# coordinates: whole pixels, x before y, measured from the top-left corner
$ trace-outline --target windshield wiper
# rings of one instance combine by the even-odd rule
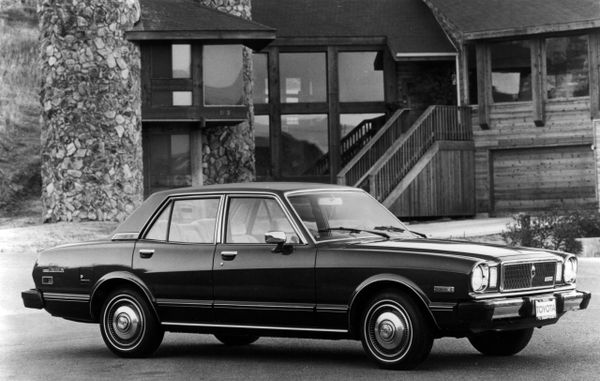
[[[375,225],[374,230],[383,230],[393,232],[405,232],[405,229],[393,226],[376,226]]]
[[[390,236],[386,233],[380,230],[376,230],[362,229],[357,228],[337,227],[331,227],[326,229],[321,229],[317,232],[321,233],[325,233],[330,232],[334,230],[348,231],[348,232],[356,234],[363,232],[369,233],[381,236],[387,239],[390,239]]]

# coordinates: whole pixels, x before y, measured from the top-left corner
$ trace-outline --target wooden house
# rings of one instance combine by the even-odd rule
[[[366,188],[396,214],[405,217],[451,216],[543,208],[556,204],[564,206],[597,206],[597,160],[591,146],[595,143],[591,119],[598,117],[600,105],[599,81],[600,2],[590,0],[252,0],[252,20],[227,15],[205,7],[192,0],[161,1],[141,0],[142,20],[126,37],[141,45],[145,183],[147,193],[163,188],[199,184],[206,180],[206,168],[215,162],[200,141],[213,139],[206,134],[219,134],[219,128],[246,121],[253,127],[256,179],[275,181],[314,181],[347,184]],[[252,48],[252,102],[244,100],[244,46]]]

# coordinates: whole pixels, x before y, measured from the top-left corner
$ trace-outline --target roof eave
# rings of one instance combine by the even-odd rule
[[[588,20],[579,22],[560,24],[544,25],[524,27],[481,31],[464,32],[462,36],[465,42],[478,40],[504,38],[511,37],[518,37],[532,35],[546,34],[566,32],[571,32],[581,30],[596,29],[600,28],[600,19],[593,20]]]
[[[264,48],[276,38],[275,30],[263,30],[259,31],[253,30],[220,31],[214,30],[178,30],[174,31],[164,30],[134,30],[126,31],[125,36],[127,40],[134,41],[167,40],[194,40],[209,43],[231,44],[240,43],[255,50],[259,50]]]

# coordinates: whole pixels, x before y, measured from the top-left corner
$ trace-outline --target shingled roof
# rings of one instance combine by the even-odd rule
[[[252,19],[277,29],[277,37],[380,37],[388,46],[393,56],[397,59],[414,56],[429,55],[454,55],[456,51],[428,7],[420,0],[252,0]]]
[[[141,10],[141,18],[134,28],[126,33],[126,37],[130,40],[158,40],[165,39],[172,40],[183,39],[192,40],[197,39],[207,41],[222,42],[235,42],[242,43],[254,49],[261,49],[275,38],[275,30],[258,22],[247,20],[204,6],[193,0],[140,0]]]
[[[423,0],[432,10],[441,23],[447,27],[449,32],[461,42],[480,39],[530,35],[596,28],[600,28],[600,0]]]

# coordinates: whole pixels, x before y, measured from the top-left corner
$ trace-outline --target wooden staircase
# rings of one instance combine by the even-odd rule
[[[474,159],[470,108],[451,106],[430,106],[413,124],[406,132],[402,133],[402,120],[407,114],[407,109],[397,111],[375,135],[338,174],[337,183],[360,187],[368,191],[397,215],[411,217],[424,217],[458,215],[471,215],[475,213],[474,192]]]

